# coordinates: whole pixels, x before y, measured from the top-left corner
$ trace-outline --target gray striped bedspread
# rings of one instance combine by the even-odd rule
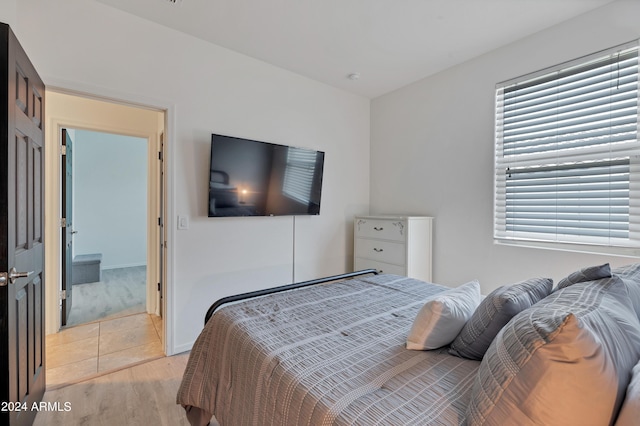
[[[418,311],[428,297],[447,289],[441,286],[395,275],[380,275],[319,285],[262,297],[221,308],[209,321],[194,345],[176,400],[190,411],[190,417],[209,418],[213,413],[221,426],[242,425],[368,425],[462,425],[472,385],[479,363],[449,355],[445,349],[432,351],[410,351],[405,348],[407,334]]]

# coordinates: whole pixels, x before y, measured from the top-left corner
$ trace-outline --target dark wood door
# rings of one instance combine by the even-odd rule
[[[3,372],[0,376],[2,382],[0,399],[1,403],[14,404],[9,411],[0,410],[0,424],[30,425],[37,413],[36,409],[45,389],[44,302],[44,240],[43,236],[44,180],[44,119],[44,85],[8,25],[0,23],[0,337],[0,361]]]
[[[62,268],[62,290],[63,294],[61,316],[61,325],[65,326],[69,317],[72,305],[72,285],[73,281],[72,277],[73,269],[73,217],[72,213],[73,205],[73,198],[72,160],[73,144],[68,132],[66,129],[62,129],[62,141],[63,153],[61,161],[62,213],[61,215],[64,221],[64,226],[62,229],[62,251],[63,255]]]

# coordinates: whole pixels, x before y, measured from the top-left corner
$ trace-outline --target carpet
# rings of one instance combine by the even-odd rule
[[[76,284],[72,286],[72,308],[67,322],[67,326],[77,325],[110,317],[128,315],[146,312],[146,266],[134,267],[102,270],[101,281],[92,283]]]

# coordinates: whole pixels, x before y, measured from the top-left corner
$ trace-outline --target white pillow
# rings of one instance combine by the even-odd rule
[[[423,350],[436,349],[449,344],[454,340],[480,303],[481,298],[479,281],[475,280],[461,286],[440,293],[432,297],[419,311],[408,336],[406,347],[412,350]]]
[[[640,359],[632,371],[632,376],[626,392],[626,396],[615,425],[618,426],[630,426],[637,425],[640,418]]]

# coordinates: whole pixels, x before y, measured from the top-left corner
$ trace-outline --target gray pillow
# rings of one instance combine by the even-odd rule
[[[636,263],[616,268],[612,270],[612,274],[617,275],[621,278],[627,289],[633,306],[639,319],[640,319],[640,263]]]
[[[475,377],[466,414],[468,425],[540,424],[548,426],[574,424],[612,425],[624,398],[631,371],[640,356],[640,322],[633,311],[624,285],[619,277],[614,276],[594,282],[576,284],[555,292],[539,303],[514,317],[498,334],[488,350]]]
[[[604,263],[606,264],[587,267],[573,273],[559,281],[556,290],[564,288],[577,283],[592,281],[604,278],[610,278],[612,275],[609,263]]]
[[[554,282],[548,278],[534,278],[516,284],[500,287],[489,294],[480,304],[472,316],[452,343],[449,350],[452,355],[475,360],[481,360],[496,335],[513,316],[533,305],[550,294]]]
[[[614,426],[637,426],[640,419],[640,359],[633,369],[631,379],[626,392],[626,396],[618,417]]]

